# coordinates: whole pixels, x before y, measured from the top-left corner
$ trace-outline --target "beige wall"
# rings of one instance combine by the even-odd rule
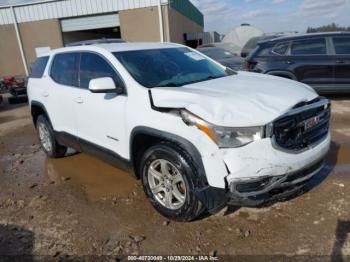
[[[52,20],[47,20],[31,22],[21,23],[19,24],[19,28],[21,36],[25,54],[28,65],[34,62],[36,58],[35,47],[43,47],[48,46],[52,48],[50,49],[58,48],[63,46],[60,24],[58,19],[50,19]]]
[[[149,7],[123,11],[119,12],[121,31],[121,36],[124,40],[132,42],[140,41],[151,42],[156,42],[160,41],[159,20],[158,7]],[[203,28],[177,11],[166,6],[162,6],[163,16],[163,20],[164,40],[170,42],[175,42],[184,44],[184,34],[190,32],[203,32]]]
[[[169,29],[170,35],[170,41],[179,43],[184,44],[184,35],[185,33],[196,32],[203,32],[203,27],[194,22],[177,11],[171,8],[168,8]]]
[[[24,50],[25,56],[27,60],[28,66],[35,61],[36,57],[35,48],[38,47],[50,46],[52,48],[62,47],[62,42],[60,25],[58,19],[54,19],[50,20],[22,23],[18,24]],[[12,25],[0,25],[0,76],[9,75],[24,75],[25,73],[16,36],[14,26]]]
[[[151,7],[147,8],[142,8],[130,10],[120,11],[119,13],[121,32],[121,36],[124,40],[132,42],[140,41],[149,42],[153,42],[160,41],[159,21],[158,8],[156,7]]]
[[[158,7],[149,7],[130,10],[120,11],[119,15],[121,27],[121,37],[127,41],[131,42],[136,41],[155,42],[160,41],[159,22]],[[23,23],[19,24],[19,28],[26,58],[29,65],[36,60],[35,47],[49,46],[53,48],[63,47],[62,35],[59,20],[57,19],[47,20]],[[13,25],[0,25],[0,77],[7,74],[16,75],[24,74],[24,70],[16,37]],[[202,32],[203,28],[175,10],[166,6],[162,6],[163,14],[163,22],[165,41],[181,43],[184,43],[184,33],[193,32]]]
[[[0,77],[7,75],[22,75],[24,72],[24,68],[21,59],[19,45],[18,47],[15,31],[14,25],[1,25],[0,28]]]

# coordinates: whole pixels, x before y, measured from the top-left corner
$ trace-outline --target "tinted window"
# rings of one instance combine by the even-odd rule
[[[31,69],[30,79],[31,78],[40,78],[42,77],[46,67],[49,57],[47,56],[45,57],[41,57],[36,60],[34,64],[32,64]]]
[[[279,43],[276,45],[275,46],[272,51],[274,53],[280,55],[285,55],[286,52],[289,46],[289,43],[287,42],[283,42],[285,43]]]
[[[307,40],[293,41],[291,53],[293,55],[323,55],[327,54],[326,41],[325,39],[311,39]]]
[[[235,57],[234,56],[231,52],[224,49],[218,48],[203,48],[197,50],[199,51],[206,55],[215,60],[216,59],[223,59]]]
[[[268,56],[270,53],[271,47],[262,47],[258,46],[256,50],[258,50],[257,56]],[[255,53],[255,49],[254,51],[251,52],[254,53]]]
[[[336,53],[337,54],[350,54],[350,37],[334,37],[333,40],[334,45]]]
[[[92,79],[106,77],[111,77],[114,81],[116,85],[116,86],[120,86],[120,81],[118,76],[110,64],[104,59],[100,56],[95,54],[89,53],[82,53],[81,59],[80,72],[80,87],[87,88],[88,88],[90,80]]]
[[[207,59],[202,55],[195,52],[190,49],[180,47],[182,48],[166,48],[149,50],[145,50],[118,52],[114,54],[123,65],[134,78],[137,81],[142,85],[146,87],[167,86],[182,86],[188,84],[226,76],[232,73],[219,66]]]
[[[63,54],[59,54],[55,55],[54,60],[52,64],[51,70],[51,74],[50,74],[53,80],[60,84],[71,86],[78,86],[78,71],[79,53],[61,53]]]

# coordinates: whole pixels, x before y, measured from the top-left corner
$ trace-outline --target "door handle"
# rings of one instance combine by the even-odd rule
[[[74,99],[75,102],[79,104],[82,104],[84,102],[82,98],[80,97],[78,97]]]
[[[45,91],[46,92],[42,92],[41,95],[44,97],[48,97],[49,95],[49,93]]]
[[[343,60],[336,60],[336,63],[339,64],[345,64],[347,62]]]
[[[289,64],[294,64],[294,62],[289,60],[288,60],[284,63]]]

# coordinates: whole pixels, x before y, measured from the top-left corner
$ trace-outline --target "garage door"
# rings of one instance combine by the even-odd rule
[[[62,32],[68,32],[86,30],[105,28],[109,28],[116,27],[120,26],[119,15],[117,14],[109,14],[107,15],[103,15],[84,17],[73,18],[67,19],[63,19],[61,20],[61,24]]]

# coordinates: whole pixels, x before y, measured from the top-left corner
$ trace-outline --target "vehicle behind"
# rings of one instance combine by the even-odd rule
[[[267,41],[260,42],[255,50],[248,56],[244,67],[248,71],[278,76],[302,82],[311,86],[319,93],[350,93],[350,33],[343,33],[331,33],[309,34],[279,38]]]
[[[242,49],[241,53],[241,57],[245,58],[246,57],[257,47],[259,42],[270,40],[276,38],[283,36],[284,35],[278,34],[267,34],[269,35],[264,35],[256,37],[251,38],[244,46]]]
[[[244,60],[240,57],[225,49],[217,47],[200,47],[202,48],[197,48],[197,50],[211,58],[225,66],[231,69],[236,70],[240,70],[242,67]]]

